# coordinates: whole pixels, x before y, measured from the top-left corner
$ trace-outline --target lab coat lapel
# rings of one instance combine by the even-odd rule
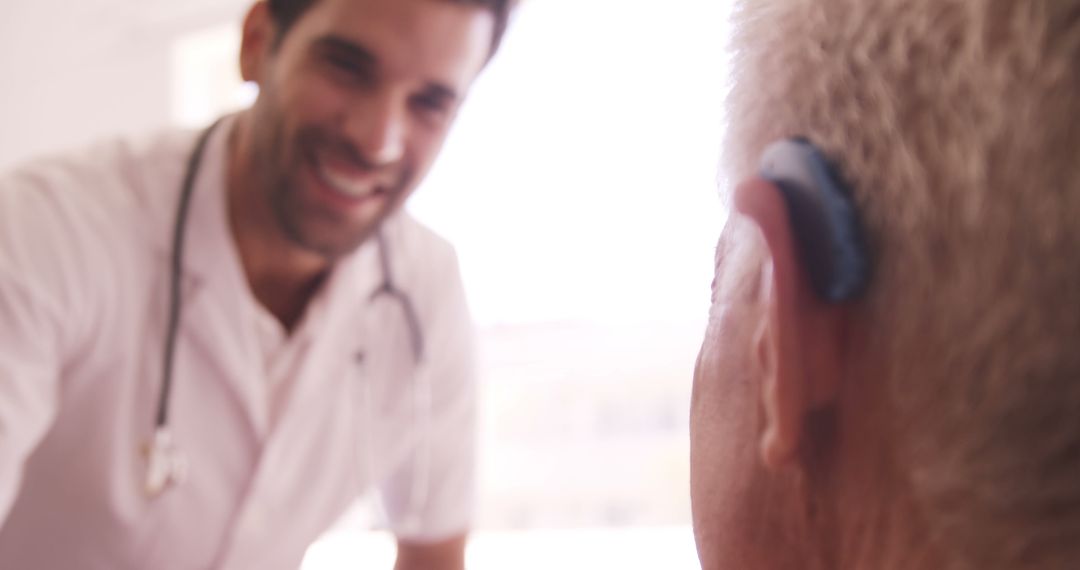
[[[237,522],[220,553],[221,567],[250,567],[249,559],[257,559],[268,550],[262,521],[272,512],[283,516],[289,503],[288,494],[302,487],[305,493],[305,503],[330,503],[342,510],[359,491],[363,482],[355,462],[358,424],[355,377],[351,370],[357,353],[363,345],[367,319],[357,320],[380,276],[373,248],[365,245],[341,263],[327,284],[321,318],[315,318],[313,329],[297,333],[309,335],[310,345],[285,394],[280,415],[273,421],[256,469],[237,517]],[[322,528],[332,522],[304,519],[304,523]],[[309,510],[301,508],[297,512],[310,514]]]

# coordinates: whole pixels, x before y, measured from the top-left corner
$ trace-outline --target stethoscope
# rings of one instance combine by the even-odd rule
[[[181,286],[183,278],[184,237],[195,184],[208,140],[222,120],[220,119],[200,134],[187,163],[174,222],[170,266],[170,297],[161,373],[161,390],[158,401],[152,438],[144,449],[148,461],[144,491],[148,497],[154,498],[182,482],[186,477],[188,466],[185,456],[178,449],[169,426],[169,407],[173,381],[174,364],[183,298]],[[415,367],[424,360],[424,337],[417,312],[410,296],[395,284],[387,240],[381,231],[375,234],[383,282],[370,295],[369,302],[385,296],[397,302],[406,324]],[[421,460],[416,467],[410,493],[410,511],[426,502],[427,483],[430,477],[430,449],[417,453]],[[430,425],[431,400],[430,387],[422,374],[413,380],[414,412],[422,431]],[[364,399],[366,408],[363,421],[371,421],[370,392]],[[370,429],[363,429],[364,437],[369,437]],[[365,383],[365,387],[370,391],[370,383]]]

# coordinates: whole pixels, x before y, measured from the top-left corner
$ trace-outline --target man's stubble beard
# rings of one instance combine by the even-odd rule
[[[331,243],[320,243],[307,234],[302,216],[309,216],[308,223],[313,224],[319,221],[310,219],[311,213],[302,211],[300,195],[303,190],[298,181],[302,170],[308,167],[302,136],[293,141],[289,140],[280,114],[275,109],[264,107],[257,110],[253,117],[253,130],[255,154],[253,162],[258,186],[256,192],[266,200],[274,223],[287,241],[298,248],[318,255],[327,261],[332,262],[352,252],[372,235],[385,215],[381,215],[371,226]]]

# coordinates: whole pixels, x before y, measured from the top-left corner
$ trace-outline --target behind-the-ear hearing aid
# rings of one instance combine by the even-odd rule
[[[786,203],[801,262],[817,295],[826,302],[839,303],[857,298],[867,287],[870,274],[870,261],[857,211],[850,190],[823,154],[806,139],[796,138],[776,142],[766,148],[761,160],[760,175],[778,187]]]

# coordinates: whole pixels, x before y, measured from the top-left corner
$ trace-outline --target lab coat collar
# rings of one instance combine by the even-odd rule
[[[184,293],[190,295],[201,289],[208,280],[226,277],[234,281],[238,276],[233,274],[239,266],[239,256],[229,228],[226,199],[227,143],[235,123],[235,116],[226,116],[212,127],[193,182],[191,201],[184,226],[184,249],[182,259]],[[183,184],[199,137],[204,131],[181,138],[175,154],[157,159],[177,162],[177,176],[165,178],[174,181],[172,188],[164,189],[169,199],[153,200],[154,231],[150,235],[154,248],[167,267],[173,255],[177,217]],[[166,165],[154,165],[153,168],[167,168]]]

